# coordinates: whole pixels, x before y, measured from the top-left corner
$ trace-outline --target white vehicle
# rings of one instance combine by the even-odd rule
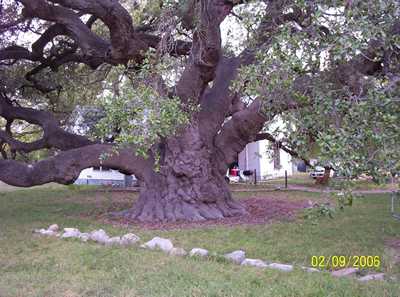
[[[227,182],[227,183],[236,182],[246,182],[250,180],[250,178],[253,174],[253,172],[249,170],[242,170],[236,169],[230,170],[228,169],[226,174],[225,179]]]
[[[310,173],[310,177],[314,178],[315,180],[318,177],[323,177],[325,172],[325,171],[324,167],[319,166],[315,166],[315,167]]]
[[[310,173],[310,177],[313,177],[311,178],[316,179],[318,177],[323,177],[325,173],[325,168],[321,166],[315,166],[313,170]],[[335,172],[331,169],[330,173],[330,177],[333,177],[334,173]]]

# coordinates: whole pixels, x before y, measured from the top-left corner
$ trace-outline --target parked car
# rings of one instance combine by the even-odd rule
[[[233,169],[228,169],[226,174],[225,179],[228,182],[226,183],[237,182],[245,182],[249,181],[251,176],[253,175],[253,171],[249,170],[241,170],[238,168],[231,168]]]
[[[316,179],[318,177],[323,177],[325,173],[325,168],[321,166],[315,166],[313,170],[309,173],[311,178]],[[330,175],[330,177],[332,177],[334,176],[334,172],[331,168]]]

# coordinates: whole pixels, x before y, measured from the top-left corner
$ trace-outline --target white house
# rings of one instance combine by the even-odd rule
[[[103,185],[130,186],[134,185],[136,181],[136,177],[123,174],[116,170],[111,169],[103,166],[98,166],[100,167],[95,167],[89,168],[82,170],[78,178],[75,182],[75,184],[96,185]]]
[[[280,177],[285,177],[285,171],[288,176],[293,175],[293,168],[296,168],[295,163],[291,155],[281,149],[276,145],[267,140],[261,140],[247,144],[244,150],[238,155],[238,165],[240,170],[247,170],[256,171],[257,180],[262,180]],[[269,123],[267,132],[272,133],[277,140],[281,140],[284,136],[282,132],[285,128],[285,124],[281,118],[277,117]]]
[[[238,155],[238,165],[240,170],[249,170],[253,171],[256,170],[257,179],[262,180],[279,177],[284,177],[286,172],[288,176],[292,175],[293,173],[292,157],[284,151],[278,148],[271,149],[268,140],[261,140],[247,144],[244,150]]]

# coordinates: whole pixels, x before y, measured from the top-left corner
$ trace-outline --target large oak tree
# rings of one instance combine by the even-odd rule
[[[309,152],[313,150],[349,175],[370,171],[374,173],[398,170],[400,40],[399,3],[395,1],[311,1],[289,0],[239,1],[217,0],[153,1],[79,0],[12,0],[0,2],[1,15],[0,26],[0,152],[0,180],[12,185],[26,187],[52,182],[67,184],[74,182],[83,168],[103,165],[137,177],[141,187],[140,197],[132,209],[122,212],[124,216],[142,221],[206,220],[245,214],[245,208],[232,198],[224,177],[228,165],[233,162],[248,143],[260,139],[268,139],[295,157],[307,159]],[[277,117],[287,125],[280,131],[265,130]],[[29,126],[28,132],[22,132],[23,122]]]

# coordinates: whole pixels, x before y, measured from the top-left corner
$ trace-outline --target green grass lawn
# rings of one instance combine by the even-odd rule
[[[400,296],[399,266],[392,263],[390,250],[385,248],[384,240],[400,236],[400,222],[391,217],[388,210],[388,195],[370,195],[357,198],[353,206],[337,212],[333,219],[324,217],[311,221],[300,217],[294,221],[283,221],[265,225],[160,231],[154,230],[140,230],[139,228],[107,225],[96,219],[96,215],[106,210],[128,206],[135,193],[118,193],[96,192],[92,188],[58,187],[0,192],[0,296],[55,296],[59,297],[92,296],[257,296],[337,296],[362,297]],[[289,273],[233,265],[216,258],[209,260],[170,257],[160,252],[143,250],[138,248],[105,247],[92,243],[39,237],[32,234],[32,229],[46,227],[54,222],[63,227],[78,227],[82,232],[102,228],[112,235],[121,235],[131,231],[142,237],[142,242],[156,236],[170,238],[175,245],[189,250],[194,247],[202,247],[221,254],[239,249],[246,250],[247,257],[310,266],[312,255],[378,255],[383,260],[379,270],[391,275],[394,280],[376,281],[361,283],[352,279],[335,279],[328,272],[318,273],[307,273],[298,269]],[[236,198],[241,199],[251,196],[285,199],[309,199],[317,201],[324,201],[330,198],[317,193],[291,192],[275,192],[263,193],[234,193]]]

